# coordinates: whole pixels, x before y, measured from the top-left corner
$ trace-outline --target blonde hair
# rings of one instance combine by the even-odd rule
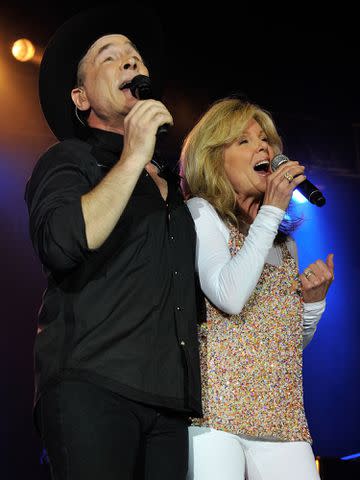
[[[255,104],[235,98],[225,98],[214,103],[200,119],[187,136],[184,141],[180,160],[181,164],[182,186],[184,194],[187,199],[196,196],[204,198],[212,204],[222,218],[229,220],[236,225],[238,225],[237,217],[238,209],[236,202],[236,193],[226,175],[224,168],[223,154],[225,147],[230,145],[239,138],[251,119],[256,120],[264,131],[269,143],[277,154],[282,151],[282,143],[270,114]]]

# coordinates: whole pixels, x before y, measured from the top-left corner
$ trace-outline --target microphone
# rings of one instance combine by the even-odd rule
[[[151,84],[151,81],[149,77],[144,75],[139,74],[133,78],[128,87],[134,97],[140,100],[152,99],[154,97]],[[170,124],[166,123],[160,126],[157,131],[157,136],[167,133],[170,126]]]
[[[312,203],[319,207],[323,206],[326,202],[325,198],[316,186],[312,184],[309,180],[306,179],[295,188],[300,191],[304,196],[307,199]],[[282,154],[278,154],[273,157],[271,163],[271,167],[272,171],[276,171],[280,166],[289,161],[289,158]]]

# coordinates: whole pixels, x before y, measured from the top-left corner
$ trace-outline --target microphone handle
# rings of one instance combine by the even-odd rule
[[[310,202],[320,207],[324,205],[326,201],[324,197],[320,191],[318,190],[316,186],[312,184],[309,180],[305,179],[302,183],[298,185],[296,189],[300,191]]]
[[[164,124],[159,126],[156,135],[156,137],[159,138],[168,133],[168,132],[170,125],[171,124],[166,123]]]
[[[141,100],[152,99],[150,98],[155,98],[153,94],[150,78],[147,76],[139,74],[133,78],[130,85],[130,89],[133,96]],[[170,124],[166,123],[160,126],[159,125],[156,136],[158,139],[162,137],[169,132]]]
[[[312,203],[319,207],[323,206],[326,202],[326,201],[323,195],[316,186],[311,183],[307,178],[303,182],[296,187],[296,190],[300,191],[307,200]],[[280,166],[289,161],[288,157],[283,154],[278,154],[273,157],[271,164],[272,171],[276,171]]]

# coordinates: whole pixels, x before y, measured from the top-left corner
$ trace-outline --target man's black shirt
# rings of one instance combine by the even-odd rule
[[[193,221],[179,190],[178,176],[166,168],[162,174],[168,182],[168,198],[164,201],[156,184],[144,169],[126,207],[113,231],[102,246],[93,252],[88,249],[81,206],[81,196],[91,190],[119,159],[122,148],[122,135],[93,129],[88,140],[71,139],[55,144],[39,160],[27,185],[25,198],[29,209],[31,239],[48,277],[48,285],[39,314],[39,329],[35,344],[36,400],[51,385],[65,378],[83,379],[109,389],[135,401],[188,413],[195,416],[201,415],[199,358],[198,354],[195,273],[194,269],[196,239]]]

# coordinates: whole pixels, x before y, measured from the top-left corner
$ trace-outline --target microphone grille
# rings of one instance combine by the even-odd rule
[[[139,74],[133,78],[131,82],[129,87],[131,91],[132,95],[140,100],[144,100],[149,99],[153,97],[151,82],[150,78],[147,76]]]
[[[278,169],[281,165],[289,161],[289,158],[283,154],[276,154],[271,161],[271,167],[272,171],[274,171]]]

